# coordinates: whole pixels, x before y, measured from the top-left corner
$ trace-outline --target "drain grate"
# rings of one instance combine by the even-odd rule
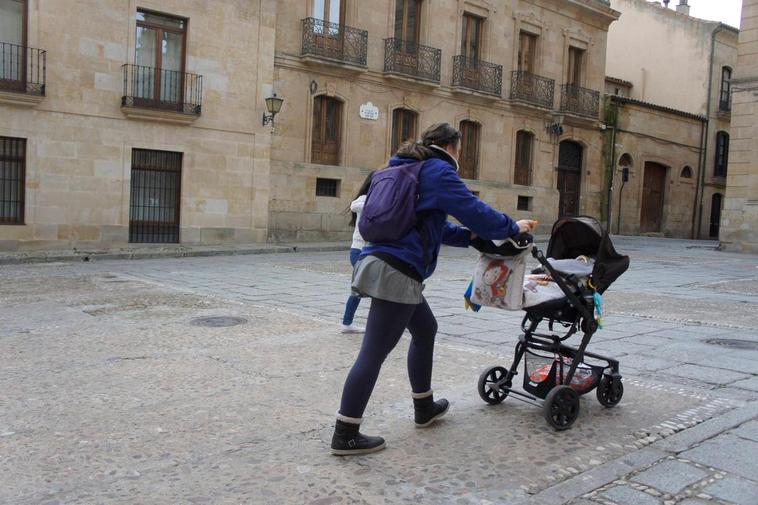
[[[213,316],[211,317],[204,317],[192,319],[189,323],[194,326],[207,327],[230,327],[244,324],[248,322],[246,318],[227,316]]]
[[[742,350],[758,350],[758,342],[753,341],[736,339],[720,338],[712,338],[705,340],[705,343],[719,346]]]

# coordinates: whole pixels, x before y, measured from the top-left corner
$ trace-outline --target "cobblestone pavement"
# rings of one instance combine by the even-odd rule
[[[632,268],[606,293],[606,327],[595,336],[590,349],[620,358],[626,394],[618,407],[604,410],[592,397],[583,398],[581,415],[572,431],[557,433],[547,428],[538,409],[509,399],[499,406],[485,406],[476,393],[476,376],[489,365],[509,365],[522,314],[483,309],[477,314],[463,310],[461,297],[476,258],[472,251],[447,249],[425,293],[441,325],[435,363],[435,389],[454,403],[450,415],[431,430],[414,430],[402,347],[390,356],[367,412],[365,430],[388,438],[388,450],[368,457],[341,459],[328,455],[327,448],[342,382],[361,341],[337,332],[351,272],[344,252],[0,266],[0,503],[291,504],[510,504],[514,503],[639,504],[758,503],[758,257],[714,251],[713,243],[618,237],[615,246],[632,257]],[[363,301],[358,316],[362,322],[370,302]]]

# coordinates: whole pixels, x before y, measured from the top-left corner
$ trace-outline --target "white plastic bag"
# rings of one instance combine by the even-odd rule
[[[510,310],[521,310],[523,303],[523,285],[526,267],[526,259],[529,249],[516,256],[505,257],[482,254],[480,258],[474,273],[471,301],[478,305],[486,306]]]

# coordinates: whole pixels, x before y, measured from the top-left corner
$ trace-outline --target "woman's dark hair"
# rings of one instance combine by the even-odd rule
[[[360,197],[367,194],[369,189],[374,172],[373,171],[368,174],[358,191],[351,202]],[[356,226],[357,214],[354,212],[350,212],[350,205],[347,210],[351,213],[350,226]]]
[[[435,145],[439,147],[444,148],[450,145],[457,145],[461,138],[461,134],[458,130],[448,123],[436,123],[428,128],[422,133],[420,141],[411,141],[404,144],[397,150],[397,156],[422,160],[432,157],[434,153],[430,146]]]

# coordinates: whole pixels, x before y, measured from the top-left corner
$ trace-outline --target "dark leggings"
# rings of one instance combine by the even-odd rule
[[[361,419],[376,382],[383,362],[399,341],[405,329],[408,328],[412,336],[407,359],[408,373],[413,393],[423,393],[431,390],[434,342],[437,330],[437,322],[425,299],[418,305],[401,304],[373,298],[371,303],[363,342],[356,361],[348,374],[344,387],[339,413],[344,416]]]

